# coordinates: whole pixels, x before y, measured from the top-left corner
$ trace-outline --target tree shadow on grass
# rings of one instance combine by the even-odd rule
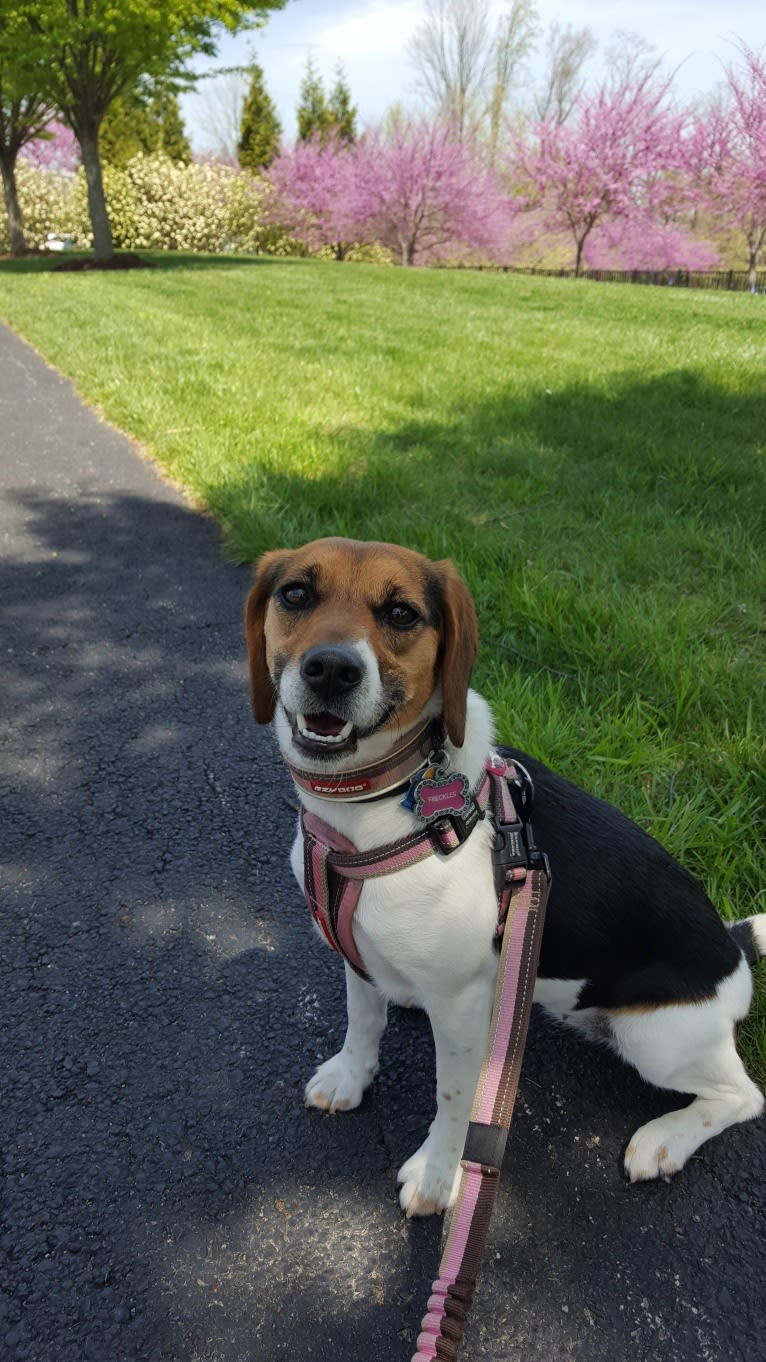
[[[655,662],[668,673],[684,643],[683,616],[695,631],[724,628],[738,652],[731,665],[746,664],[761,645],[757,582],[762,570],[765,499],[762,465],[766,394],[732,393],[683,370],[649,378],[639,373],[548,392],[544,377],[532,397],[510,391],[478,403],[457,401],[435,418],[416,411],[385,432],[344,427],[317,437],[319,471],[303,478],[272,464],[244,463],[237,476],[203,489],[216,517],[226,526],[231,555],[245,561],[278,544],[294,545],[325,534],[402,541],[434,558],[453,557],[464,570],[477,601],[485,647],[496,650],[507,640],[518,653],[561,677],[617,660],[628,678]],[[629,650],[642,648],[635,613],[640,612],[651,632],[641,657]],[[657,625],[674,636],[651,638],[655,616]],[[607,653],[607,647],[626,648],[624,660]]]
[[[222,254],[144,250],[139,249],[136,254],[152,268],[161,271],[189,271],[225,269],[235,267],[264,267],[289,264],[297,266],[306,263],[302,258],[288,258],[266,255]],[[19,259],[0,257],[0,274],[17,274],[48,273],[60,271],[62,263],[91,259],[90,253],[73,251],[65,253],[53,253],[27,256]],[[104,273],[108,271],[89,270],[84,273]],[[118,258],[125,253],[116,252]]]
[[[345,425],[318,436],[317,472],[303,478],[276,466],[245,462],[238,476],[205,492],[229,530],[232,548],[239,559],[251,559],[276,542],[299,543],[317,533],[354,532],[359,538],[373,537],[393,513],[416,547],[444,538],[443,522],[460,538],[473,533],[480,553],[483,527],[539,505],[547,507],[540,521],[554,529],[563,516],[596,527],[602,510],[617,507],[646,527],[647,538],[658,526],[686,513],[708,526],[727,519],[755,533],[761,528],[765,497],[761,463],[766,415],[766,392],[729,392],[684,369],[650,378],[640,373],[620,375],[609,383],[578,384],[552,392],[542,384],[531,397],[512,391],[478,402],[456,400],[435,418],[416,415],[420,401],[412,400],[412,415],[383,432]]]

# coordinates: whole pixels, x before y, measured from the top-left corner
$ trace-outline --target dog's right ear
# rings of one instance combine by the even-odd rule
[[[249,657],[251,698],[254,715],[258,723],[267,724],[272,720],[276,705],[276,692],[268,669],[266,655],[265,621],[268,604],[272,594],[279,569],[287,554],[282,550],[276,550],[262,555],[256,566],[255,579],[247,598],[245,608],[245,632]]]

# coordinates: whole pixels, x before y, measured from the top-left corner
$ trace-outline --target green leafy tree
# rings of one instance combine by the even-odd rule
[[[244,102],[237,153],[240,166],[254,172],[269,165],[279,152],[282,129],[274,104],[266,89],[263,69],[257,64],[252,64],[250,85]]]
[[[333,117],[329,107],[322,79],[316,70],[313,59],[309,56],[300,90],[300,99],[297,111],[298,136],[300,141],[308,141],[318,135],[323,144],[333,125]]]
[[[188,164],[192,158],[192,151],[185,132],[177,95],[164,79],[151,83],[143,82],[135,89],[117,97],[108,110],[101,127],[99,143],[102,161],[122,168],[137,154],[163,152],[174,161]]]
[[[0,26],[0,173],[2,177],[4,200],[7,213],[11,251],[14,256],[22,256],[26,250],[22,213],[19,203],[15,172],[18,155],[24,145],[38,137],[53,117],[54,111],[39,95],[20,92],[14,77],[13,53],[4,26]]]
[[[343,67],[338,65],[335,84],[330,94],[327,105],[330,118],[330,124],[338,141],[353,144],[357,139],[357,108],[353,105],[351,93]]]
[[[270,10],[281,9],[287,0],[263,0],[246,6],[233,0],[0,0],[0,30],[6,39],[14,86],[20,95],[35,96],[56,109],[77,138],[84,166],[96,261],[107,262],[113,255],[112,236],[104,193],[99,138],[104,117],[116,98],[135,88],[140,78],[163,76],[191,80],[187,64],[196,54],[215,55],[218,34],[224,29],[234,32],[259,25]]]

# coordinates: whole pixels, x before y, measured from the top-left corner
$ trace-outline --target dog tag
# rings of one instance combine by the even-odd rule
[[[417,817],[428,823],[441,816],[449,814],[463,816],[468,808],[470,791],[467,778],[460,774],[428,772],[414,784],[412,791],[413,808]]]
[[[423,779],[431,779],[439,770],[430,761],[426,766],[417,771],[410,779],[409,785],[406,793],[400,801],[400,806],[413,813],[415,806],[414,791]]]

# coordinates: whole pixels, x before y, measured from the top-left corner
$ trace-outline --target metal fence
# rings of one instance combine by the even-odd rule
[[[638,284],[658,286],[759,293],[766,294],[766,270],[756,271],[754,283],[748,270],[691,271],[676,269],[623,271],[608,269],[586,269],[581,271],[579,278],[600,282]],[[488,266],[478,265],[478,270],[490,270],[538,277],[577,278],[573,269],[525,268],[509,266]]]

